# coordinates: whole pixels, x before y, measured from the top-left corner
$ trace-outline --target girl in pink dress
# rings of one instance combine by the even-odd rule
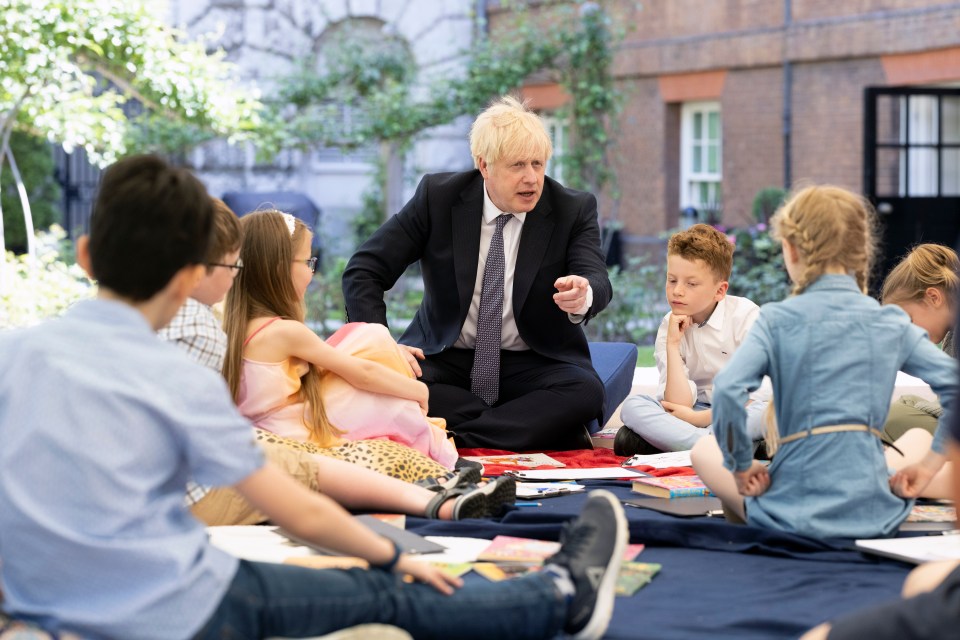
[[[312,232],[299,220],[278,211],[258,211],[241,218],[244,240],[241,256],[243,266],[227,298],[225,323],[229,343],[223,372],[240,410],[258,427],[285,437],[334,448],[346,440],[386,439],[412,448],[452,470],[458,453],[446,433],[444,420],[428,417],[428,389],[415,375],[385,326],[359,323],[347,324],[325,342],[304,324],[304,294],[313,276],[316,260],[310,256]]]

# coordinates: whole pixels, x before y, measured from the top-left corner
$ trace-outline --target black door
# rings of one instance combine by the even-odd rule
[[[877,209],[881,226],[881,247],[874,284],[878,288],[882,279],[913,245],[923,242],[932,242],[955,246],[960,235],[960,88],[874,87],[865,89],[864,146],[864,192]]]

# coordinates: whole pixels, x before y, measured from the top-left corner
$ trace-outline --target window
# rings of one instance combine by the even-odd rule
[[[553,152],[546,168],[546,174],[550,177],[559,182],[563,182],[563,158],[568,130],[568,125],[565,120],[554,116],[548,116],[544,115],[542,119],[551,141],[553,148]]]
[[[680,202],[681,210],[691,206],[699,211],[699,221],[713,222],[718,220],[722,205],[722,140],[720,106],[718,102],[690,102],[682,105],[681,114],[681,185]]]
[[[960,150],[954,147],[938,149],[938,143],[950,144],[960,142],[960,99],[948,96],[937,96],[914,95],[900,97],[900,143],[905,146],[899,152],[899,195],[916,196],[960,195]],[[938,176],[942,183],[938,191]]]

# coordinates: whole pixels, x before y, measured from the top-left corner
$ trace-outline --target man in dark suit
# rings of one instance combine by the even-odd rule
[[[499,99],[477,118],[469,135],[476,171],[425,175],[412,199],[365,242],[352,257],[342,277],[348,320],[387,324],[383,295],[413,262],[420,261],[425,293],[417,314],[401,338],[414,371],[430,388],[431,415],[444,417],[458,446],[514,450],[590,448],[590,441],[584,425],[601,414],[604,391],[593,367],[581,325],[607,305],[613,293],[601,251],[595,197],[566,188],[543,173],[553,147],[540,118],[512,97]]]

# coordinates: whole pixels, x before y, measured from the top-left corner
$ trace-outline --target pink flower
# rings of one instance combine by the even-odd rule
[[[735,246],[736,246],[736,236],[731,234],[730,234],[726,236],[729,242]]]

